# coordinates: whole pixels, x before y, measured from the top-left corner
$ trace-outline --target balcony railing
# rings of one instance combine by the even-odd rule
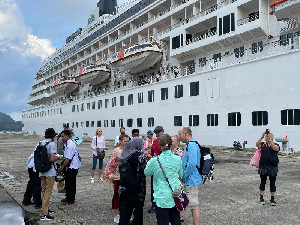
[[[241,19],[237,21],[237,25],[240,26],[254,21],[258,19],[259,19],[259,12],[256,12],[251,15],[245,18]]]

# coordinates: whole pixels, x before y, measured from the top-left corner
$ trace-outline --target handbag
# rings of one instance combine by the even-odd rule
[[[101,151],[97,151],[97,158],[101,160],[103,160],[105,156],[105,150]],[[97,147],[97,135],[96,137],[96,149]]]
[[[173,191],[173,190],[164,171],[159,160],[159,157],[157,157],[157,160],[162,171],[169,186],[172,192],[173,197],[176,207],[178,211],[182,211],[186,208],[189,203],[189,202],[188,198],[186,194],[181,188],[181,186],[179,190],[177,190],[177,187],[175,191]]]
[[[258,148],[258,149],[255,153],[250,161],[250,165],[253,166],[255,166],[257,169],[259,166],[259,164],[261,156],[261,148]]]

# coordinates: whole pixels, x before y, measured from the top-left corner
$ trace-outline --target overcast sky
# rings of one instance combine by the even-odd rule
[[[80,27],[86,26],[90,11],[96,7],[98,0],[4,0],[0,0],[0,97],[0,111],[9,114],[14,120],[21,120],[21,111],[25,108],[29,107],[27,104],[35,75],[41,64],[42,60],[53,53],[56,48],[62,47],[65,43],[66,37],[70,35]],[[118,0],[119,5],[123,4],[126,0]]]

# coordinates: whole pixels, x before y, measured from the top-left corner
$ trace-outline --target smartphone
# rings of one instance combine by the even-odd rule
[[[267,134],[265,135],[268,135],[270,131],[268,130],[270,129],[266,129],[265,133]]]

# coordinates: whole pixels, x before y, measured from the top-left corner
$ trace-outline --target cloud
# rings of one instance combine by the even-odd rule
[[[13,51],[18,52],[22,56],[29,57],[33,56],[37,56],[44,59],[53,53],[55,49],[52,45],[50,40],[45,39],[41,39],[36,36],[32,34],[32,28],[26,25],[24,21],[23,15],[16,3],[15,0],[0,0],[0,30],[1,28],[0,37],[0,52]]]

